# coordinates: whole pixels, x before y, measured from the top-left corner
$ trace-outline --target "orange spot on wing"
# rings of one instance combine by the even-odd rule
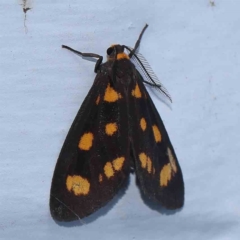
[[[138,85],[139,84],[136,84],[135,89],[132,90],[132,96],[133,96],[137,98],[141,98],[142,96],[140,89]]]
[[[152,126],[154,137],[156,142],[161,142],[161,134],[158,127],[155,125]]]
[[[177,167],[176,162],[170,149],[171,148],[167,148],[167,154],[169,159],[169,163],[163,166],[162,170],[160,172],[160,186],[165,187],[167,186],[169,181],[171,181],[172,177],[174,176],[177,171]]]
[[[113,160],[112,165],[113,163],[113,167],[116,171],[120,171],[122,169],[125,159],[124,157],[118,157],[120,158],[115,158],[117,159]]]
[[[68,176],[66,182],[66,186],[69,192],[72,190],[73,181],[73,177],[72,176]]]
[[[148,173],[151,173],[152,169],[152,160],[143,152],[139,154],[139,159],[141,163],[141,167],[147,170]]]
[[[113,167],[111,163],[112,162],[107,162],[104,167],[104,172],[107,178],[109,178],[113,176],[114,176],[114,172]]]
[[[167,153],[171,167],[174,173],[178,172],[177,171],[177,167],[176,162],[170,149],[171,148],[167,148]]]
[[[147,164],[147,155],[144,153],[140,153],[139,155],[139,159],[141,163],[141,167],[144,168],[146,168]]]
[[[90,184],[87,179],[82,177],[78,175],[69,176],[71,175],[69,175],[66,180],[66,186],[69,192],[70,191],[74,191],[72,192],[76,195],[87,195],[89,193],[90,189]]]
[[[92,133],[90,132],[84,134],[83,135],[80,139],[78,146],[81,150],[86,150],[86,151],[90,149],[92,146],[93,138],[94,138]]]
[[[165,187],[169,184],[168,183],[171,179],[171,167],[169,163],[165,165],[164,165],[161,171],[160,172],[160,186]]]
[[[151,173],[152,169],[152,162],[150,158],[148,156],[147,161],[147,169],[148,173]]]
[[[140,126],[143,131],[145,131],[147,126],[147,124],[145,118],[141,118],[140,122]]]
[[[108,123],[107,125],[106,123],[105,129],[105,133],[110,136],[111,136],[116,132],[118,128],[116,123]]]
[[[109,102],[114,102],[121,98],[122,98],[121,94],[116,91],[111,87],[110,88],[110,84],[108,84],[107,88],[106,88],[104,97],[104,101]]]

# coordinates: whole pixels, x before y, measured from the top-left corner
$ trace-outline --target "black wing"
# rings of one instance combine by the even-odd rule
[[[58,159],[52,181],[50,200],[50,209],[53,218],[59,221],[70,221],[84,217],[94,212],[111,200],[127,179],[130,170],[129,161],[129,152],[130,146],[128,138],[128,124],[126,102],[126,97],[121,85],[117,86],[116,83],[113,87],[111,76],[98,72],[94,83],[82,105],[70,129],[65,141]]]
[[[159,201],[165,208],[174,209],[182,207],[184,202],[184,186],[182,174],[175,152],[168,136],[167,132],[159,115],[142,81],[144,81],[138,71],[135,72],[136,76],[130,87],[129,98],[130,113],[133,120],[130,128],[132,131],[132,147],[135,163],[136,173],[142,190],[148,197]]]

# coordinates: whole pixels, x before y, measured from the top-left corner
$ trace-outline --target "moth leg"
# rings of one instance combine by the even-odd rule
[[[133,49],[130,53],[129,56],[129,58],[131,58],[137,50],[140,44],[141,39],[143,35],[143,34],[148,26],[148,24],[146,24],[140,34],[138,40],[137,40]]]
[[[97,54],[91,53],[83,53],[79,51],[73,49],[65,45],[62,45],[62,48],[65,48],[77,54],[82,56],[83,57],[89,57],[96,58],[98,59],[95,65],[94,72],[97,73],[97,71],[98,71],[103,59],[103,57]]]

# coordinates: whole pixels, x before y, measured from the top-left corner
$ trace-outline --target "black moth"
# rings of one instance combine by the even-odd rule
[[[168,209],[174,209],[182,207],[184,202],[184,184],[181,169],[166,130],[160,117],[144,85],[146,83],[162,91],[166,96],[170,97],[161,84],[157,83],[157,79],[147,62],[137,51],[142,35],[148,25],[146,25],[142,31],[133,49],[123,45],[113,45],[107,49],[108,61],[102,64],[103,57],[96,54],[79,52],[67,46],[62,46],[84,57],[90,57],[98,59],[95,68],[97,74],[92,87],[85,99],[69,131],[59,156],[53,175],[50,198],[50,209],[52,217],[59,221],[70,221],[83,218],[96,211],[112,199],[128,179],[131,169],[134,168],[141,190],[147,197],[157,201]],[[128,50],[129,54],[125,54],[124,50]]]

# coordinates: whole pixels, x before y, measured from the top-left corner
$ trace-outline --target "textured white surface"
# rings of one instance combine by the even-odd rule
[[[119,1],[104,0],[32,1],[31,5],[32,9],[27,12],[24,28],[24,15],[20,1],[1,1],[0,15],[1,29],[0,44],[1,48],[0,67],[1,90],[0,107],[0,154],[1,158],[0,177],[0,239],[167,239],[239,239],[240,233],[239,152],[240,146],[239,126],[240,114],[240,100],[239,96],[240,80],[240,31],[240,2],[236,0],[215,0],[215,6],[211,6],[208,0],[196,1],[187,0]],[[180,211],[162,214],[145,204],[140,195],[133,176],[125,193],[116,201],[80,223],[73,223],[59,226],[51,218],[48,205],[51,180],[56,161],[65,137],[76,114],[94,79],[94,63],[87,61],[61,48],[62,43],[84,52],[92,52],[105,56],[105,51],[110,44],[117,43],[133,46],[145,22],[150,25],[143,38],[140,50],[171,94],[173,101],[172,110],[160,101],[152,94],[153,99],[163,119],[179,159],[184,176],[186,192],[184,208]]]

